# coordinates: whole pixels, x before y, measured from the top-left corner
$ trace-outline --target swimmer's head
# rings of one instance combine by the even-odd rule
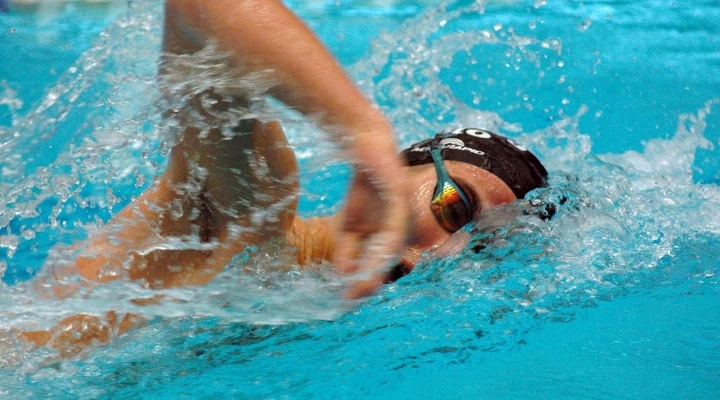
[[[484,130],[472,128],[463,128],[439,133],[435,137],[414,144],[402,152],[406,159],[408,166],[414,166],[433,162],[431,149],[440,148],[442,160],[450,160],[464,162],[481,168],[495,175],[508,185],[518,199],[522,199],[531,190],[545,186],[547,182],[547,171],[536,157],[524,147],[509,139],[494,133]]]
[[[388,277],[388,281],[394,280],[411,271],[424,253],[441,245],[455,232],[486,210],[524,198],[529,191],[547,185],[547,171],[535,156],[523,147],[511,140],[481,129],[465,128],[452,131],[438,133],[435,137],[415,144],[402,152],[407,162],[408,196],[412,213],[410,234],[407,249],[401,261]]]

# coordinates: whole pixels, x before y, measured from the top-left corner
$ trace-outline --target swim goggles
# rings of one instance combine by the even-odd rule
[[[440,225],[446,230],[450,232],[455,232],[470,221],[473,215],[473,209],[467,196],[455,181],[451,179],[443,162],[441,152],[441,148],[438,146],[430,149],[437,176],[437,185],[431,203],[431,210]]]

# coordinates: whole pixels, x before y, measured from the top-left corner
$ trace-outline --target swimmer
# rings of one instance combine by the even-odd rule
[[[298,193],[297,162],[279,123],[246,118],[230,128],[234,135],[226,136],[222,118],[226,111],[241,108],[250,100],[235,92],[232,98],[211,89],[198,94],[174,116],[184,124],[184,131],[171,152],[166,170],[153,186],[132,202],[86,244],[76,262],[77,273],[91,284],[121,279],[135,280],[152,289],[207,284],[246,246],[279,241],[295,249],[300,266],[327,260],[342,273],[362,273],[366,277],[351,286],[345,296],[357,299],[412,271],[424,252],[434,249],[482,212],[523,198],[527,192],[546,184],[547,173],[539,161],[523,147],[499,135],[484,130],[468,128],[444,132],[397,153],[391,127],[375,106],[364,98],[306,27],[280,3],[271,0],[217,1],[168,0],[166,14],[163,51],[167,54],[185,55],[198,52],[211,42],[228,55],[227,67],[240,76],[259,71],[273,75],[270,93],[293,107],[318,119],[348,152],[357,170],[345,205],[337,215],[305,219],[296,216]],[[138,316],[109,312],[103,317],[80,315],[66,318],[50,331],[17,332],[20,337],[39,346],[50,345],[68,357],[92,343],[105,343],[140,322]],[[166,246],[173,241],[188,244],[185,248]],[[172,65],[165,64],[160,71],[172,70]],[[269,213],[253,214],[258,208]]]
[[[486,211],[524,198],[529,191],[547,185],[547,171],[534,155],[514,141],[482,129],[462,128],[436,134],[433,138],[416,143],[401,152],[406,165],[408,207],[412,214],[410,232],[407,241],[407,249],[400,261],[392,270],[378,274],[376,280],[368,280],[348,294],[353,298],[369,294],[381,285],[392,282],[411,272],[424,254],[442,245],[454,234]],[[149,230],[159,232],[169,221],[162,211],[142,214],[147,220],[136,220],[138,210],[168,210],[162,192],[173,193],[171,184],[165,189],[157,188],[144,194],[125,210],[135,210],[126,216],[135,220],[124,220],[122,215],[112,222],[122,224],[122,229],[91,243],[89,250],[77,260],[78,272],[89,280],[99,281],[117,279],[118,275],[111,274],[104,278],[97,268],[120,268],[112,263],[129,257],[131,261],[122,265],[130,279],[140,280],[151,287],[161,288],[205,283],[222,270],[231,257],[247,245],[236,237],[217,247],[226,254],[220,258],[211,252],[159,250],[142,256],[128,245],[137,245],[138,232],[143,237]],[[93,343],[102,343],[142,322],[139,317],[129,314],[122,316],[109,311],[103,318],[83,314],[66,318],[51,331],[17,332],[20,337],[37,345],[52,345],[64,356],[71,356]],[[332,259],[342,213],[327,217],[304,220],[294,215],[295,202],[283,203],[285,217],[281,218],[285,230],[277,228],[263,232],[261,241],[280,237],[296,248],[298,264],[304,265]],[[257,141],[272,137],[276,144],[285,144],[279,125],[253,122],[256,130],[253,135],[261,134]],[[271,166],[275,157],[280,165],[293,162],[292,151],[283,146],[269,151],[258,148]],[[211,229],[208,224],[216,219],[202,221],[170,218],[173,224],[183,221],[187,224],[182,230],[191,231],[192,225],[199,224]],[[292,179],[287,187],[278,186],[278,181],[266,181],[274,186],[272,190],[297,190]],[[213,192],[212,198],[235,195],[228,184],[228,193]],[[291,164],[286,170],[278,169],[280,173],[295,173]],[[240,238],[257,240],[254,234]],[[199,236],[213,235],[200,231]],[[180,153],[173,149],[175,158]],[[216,207],[210,204],[203,207]]]

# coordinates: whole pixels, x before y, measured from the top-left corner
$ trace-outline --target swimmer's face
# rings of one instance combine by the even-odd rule
[[[433,213],[430,206],[437,183],[437,176],[433,164],[423,164],[407,168],[408,186],[411,210],[411,226],[408,244],[408,249],[404,255],[402,262],[407,273],[411,270],[419,260],[423,252],[434,249],[444,243],[453,233],[444,228]],[[467,196],[472,208],[471,220],[485,210],[515,201],[517,199],[512,190],[499,178],[486,170],[470,164],[456,161],[443,161],[450,176]],[[461,225],[470,221],[461,221]]]

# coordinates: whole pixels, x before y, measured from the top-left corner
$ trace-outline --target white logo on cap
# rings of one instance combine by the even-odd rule
[[[490,139],[492,136],[489,132],[477,129],[464,129],[463,132],[469,135],[480,138],[485,139]]]
[[[455,134],[465,133],[475,137],[484,139],[488,139],[492,138],[492,134],[487,131],[479,129],[467,128],[461,128],[453,131],[452,133]],[[499,137],[504,139],[513,146],[520,151],[527,152],[527,148],[519,144],[513,140],[505,137]]]
[[[455,138],[446,138],[440,141],[440,146],[445,147],[450,147],[454,145],[455,146],[465,147],[465,145],[463,141],[459,139]]]
[[[441,140],[439,144],[443,148],[447,148],[451,149],[467,151],[481,156],[485,155],[485,153],[479,150],[475,149],[471,147],[467,147],[462,140],[455,138],[446,138]]]
[[[514,140],[506,138],[507,141],[519,150],[525,152],[529,151],[523,146],[514,141]]]

